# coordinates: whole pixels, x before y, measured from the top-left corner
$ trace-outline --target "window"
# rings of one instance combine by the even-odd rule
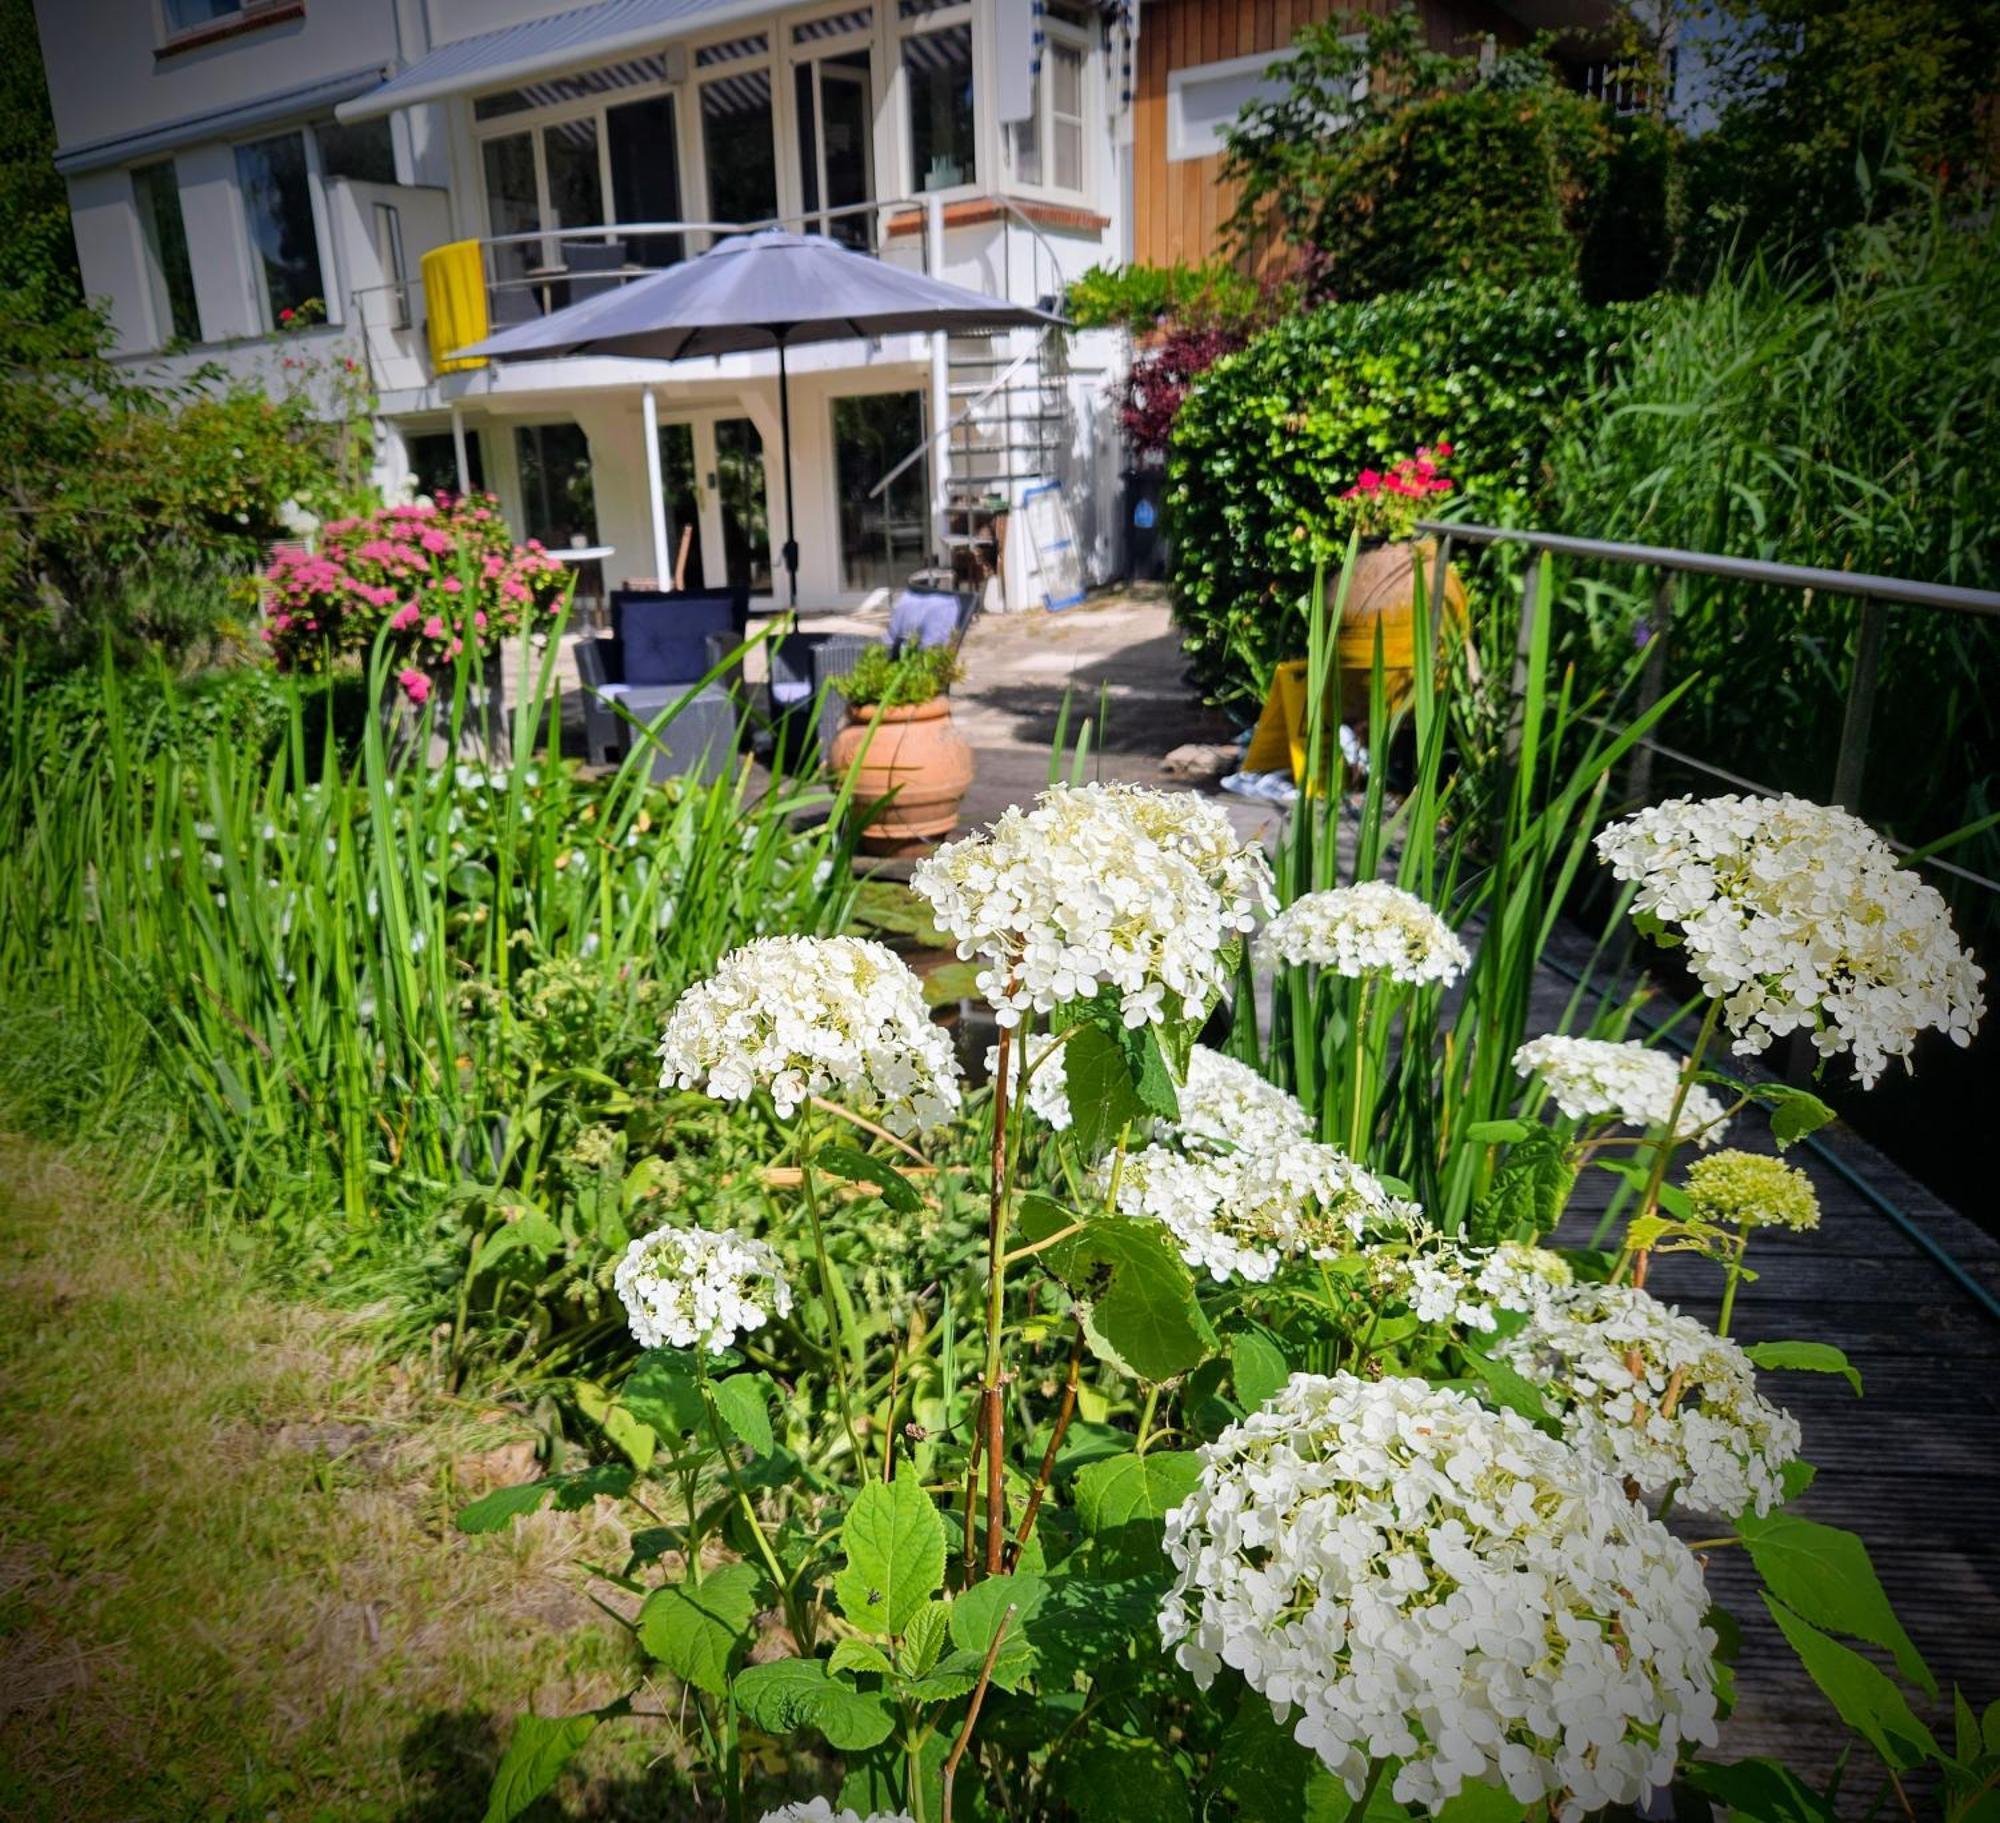
[[[834,399],[832,405],[843,588],[854,592],[895,586],[924,562],[930,540],[928,461],[913,462],[880,496],[870,497],[883,475],[925,441],[924,395],[916,391]]]
[[[546,176],[545,227],[574,228],[600,224],[605,220],[598,147],[598,122],[594,116],[544,128],[541,135]]]
[[[1085,109],[1088,40],[1071,41],[1050,31],[1033,95],[1033,111],[1028,119],[1010,124],[1008,148],[1014,179],[1023,184],[1080,192],[1086,186]]]
[[[244,11],[244,0],[164,0],[169,31],[177,34],[234,17]]]
[[[1223,129],[1233,125],[1246,105],[1284,93],[1285,80],[1268,75],[1273,65],[1290,58],[1292,51],[1269,52],[1169,72],[1167,104],[1167,157],[1170,162],[1203,158],[1224,152]]]
[[[669,94],[608,108],[605,117],[610,165],[614,219],[621,222],[676,221],[682,214],[675,99]],[[684,237],[677,235],[626,236],[623,255],[631,264],[663,268],[685,257]]]
[[[574,422],[517,427],[516,448],[521,490],[521,517],[524,535],[552,548],[563,549],[579,539],[586,544],[597,543],[593,477],[587,436]]]
[[[391,186],[397,183],[392,133],[387,118],[354,123],[326,122],[315,126],[323,176]]]
[[[808,230],[825,233],[863,251],[872,245],[872,221],[868,212],[816,215],[816,211],[845,209],[872,200],[872,106],[870,57],[866,50],[854,50],[799,63],[794,72],[802,201]]]
[[[156,329],[161,341],[192,341],[200,339],[199,316],[175,167],[171,160],[133,170],[132,181],[146,255]]]
[[[778,214],[777,175],[773,91],[766,37],[760,34],[698,49],[694,60],[701,77],[699,93],[704,163],[707,169],[708,218],[722,222],[749,224],[768,220]]]
[[[723,548],[725,586],[764,594],[772,591],[771,534],[766,470],[761,436],[749,417],[718,419],[713,426],[717,490]]]
[[[236,147],[236,164],[253,252],[260,266],[268,323],[273,327],[310,302],[326,303],[305,136],[294,132]]]
[[[485,140],[482,149],[489,232],[495,239],[538,232],[543,227],[533,134],[523,133]],[[526,272],[542,262],[538,242],[521,241],[491,249],[492,270],[500,292],[495,300],[496,312],[504,312],[530,296],[523,282]]]
[[[927,0],[901,0],[902,16],[922,22],[907,29],[902,55],[909,114],[913,188],[924,192],[977,183],[972,35],[969,17],[958,23],[932,23],[938,12]]]
[[[391,287],[391,324],[395,329],[409,329],[412,325],[411,304],[406,255],[399,209],[393,205],[378,202],[374,206],[375,243],[384,283]]]
[[[457,462],[454,436],[448,431],[411,436],[405,448],[416,492],[433,498],[440,493],[454,494],[458,492]],[[468,429],[465,433],[468,475],[471,491],[479,492],[485,489],[482,436],[477,430]]]

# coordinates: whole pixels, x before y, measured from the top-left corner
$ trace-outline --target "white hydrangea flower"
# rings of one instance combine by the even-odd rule
[[[1638,1128],[1664,1128],[1671,1114],[1681,1066],[1673,1056],[1635,1041],[1615,1042],[1550,1033],[1523,1043],[1513,1056],[1513,1068],[1521,1075],[1540,1075],[1564,1116],[1581,1120],[1610,1118]],[[1715,1145],[1726,1132],[1721,1101],[1704,1087],[1690,1086],[1675,1137],[1705,1147]]]
[[[1192,793],[1164,794],[1129,785],[1093,785],[1045,791],[1032,810],[1007,809],[984,835],[945,845],[914,867],[911,886],[931,903],[936,922],[956,940],[959,957],[986,962],[977,984],[1003,1024],[1112,988],[1129,1027],[1162,1020],[1176,1012],[1195,1017],[1217,998],[1226,982],[1225,947],[1272,904],[1268,863],[1260,848],[1240,843],[1222,810]]]
[[[1192,1046],[1185,1082],[1178,1087],[1179,1120],[1158,1123],[1159,1138],[1179,1137],[1183,1142],[1220,1142],[1239,1150],[1259,1151],[1311,1136],[1312,1119],[1296,1098],[1267,1081],[1253,1067],[1201,1045]]]
[[[1908,1061],[1917,1033],[1933,1028],[1966,1046],[1984,1014],[1983,971],[1956,939],[1944,897],[1908,868],[1869,826],[1845,811],[1789,796],[1762,798],[1727,795],[1703,800],[1673,799],[1613,824],[1596,838],[1597,849],[1619,879],[1638,882],[1634,914],[1680,927],[1689,965],[1721,1008],[1739,1054],[1757,1054],[1793,1030],[1809,1029],[1822,1057],[1849,1052],[1860,1084],[1871,1087],[1892,1056]]]
[[[906,1813],[873,1813],[865,1819],[849,1807],[835,1811],[825,1796],[818,1796],[808,1801],[792,1802],[764,1814],[759,1823],[913,1823]]]
[[[614,1288],[627,1310],[630,1332],[642,1347],[702,1348],[719,1354],[741,1336],[791,1312],[793,1295],[778,1255],[766,1242],[737,1231],[663,1228],[633,1241],[614,1272]]]
[[[1017,1101],[1022,1075],[1022,1057],[1025,1049],[1032,1058],[1027,1077],[1027,1105],[1032,1114],[1056,1131],[1068,1130],[1073,1120],[1068,1099],[1063,1045],[1056,1034],[1037,1033],[1024,1044],[1017,1032],[1008,1049],[1008,1091],[1010,1108]],[[986,1049],[984,1062],[989,1081],[997,1078],[999,1070],[999,1048],[997,1044]]]
[[[1469,1782],[1504,1786],[1523,1804],[1553,1799],[1564,1823],[1615,1804],[1634,1804],[1669,1781],[1682,1748],[1715,1742],[1714,1633],[1702,1623],[1709,1602],[1694,1556],[1584,1455],[1522,1420],[1412,1378],[1299,1375],[1258,1411],[1203,1448],[1200,1486],[1165,1518],[1165,1544],[1178,1575],[1159,1612],[1163,1642],[1205,1690],[1225,1665],[1234,1668],[1357,1799],[1374,1760],[1399,1759],[1391,1795],[1434,1814]]]
[[[1253,1150],[1183,1154],[1159,1143],[1098,1168],[1100,1188],[1117,1172],[1116,1208],[1125,1216],[1159,1221],[1170,1230],[1185,1261],[1220,1282],[1236,1276],[1251,1282],[1269,1282],[1289,1258],[1331,1259],[1355,1247],[1370,1223],[1416,1215],[1415,1206],[1390,1196],[1377,1179],[1335,1147],[1302,1139]]]
[[[1758,1393],[1754,1367],[1740,1346],[1635,1286],[1585,1285],[1539,1305],[1528,1323],[1495,1351],[1551,1396],[1569,1438],[1648,1495],[1676,1487],[1682,1505],[1731,1519],[1752,1506],[1761,1516],[1782,1501],[1782,1468],[1798,1456],[1803,1438],[1796,1419]]]
[[[713,976],[684,993],[669,1016],[661,1045],[662,1087],[699,1088],[719,1100],[744,1101],[759,1087],[768,1089],[782,1119],[814,1095],[828,1096],[875,1115],[890,1131],[903,1135],[933,1128],[954,1116],[960,1105],[958,1071],[949,1036],[929,1015],[918,980],[901,959],[880,943],[855,938],[766,937],[725,955]]]
[[[1485,1333],[1496,1331],[1498,1311],[1530,1312],[1571,1280],[1571,1269],[1561,1257],[1545,1249],[1509,1241],[1491,1249],[1468,1245],[1432,1227],[1415,1205],[1403,1204],[1371,1223],[1364,1252],[1364,1275],[1377,1296],[1402,1302],[1423,1323],[1450,1323]]]
[[[1258,938],[1259,955],[1266,963],[1321,967],[1351,979],[1379,973],[1406,984],[1453,983],[1471,963],[1467,949],[1436,912],[1416,896],[1385,881],[1371,881],[1303,895],[1272,920]]]

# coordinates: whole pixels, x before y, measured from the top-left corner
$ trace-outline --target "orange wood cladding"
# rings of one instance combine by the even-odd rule
[[[1223,182],[1219,156],[1169,163],[1167,153],[1168,72],[1286,48],[1300,28],[1333,16],[1388,12],[1392,0],[1145,0],[1140,38],[1134,121],[1134,259],[1146,265],[1204,261],[1223,251],[1220,230],[1236,204],[1236,186]],[[1418,0],[1432,47],[1471,55],[1481,37],[1491,32],[1503,49],[1523,41],[1523,28],[1484,0]]]

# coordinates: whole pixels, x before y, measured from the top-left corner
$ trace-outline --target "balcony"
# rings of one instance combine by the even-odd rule
[[[750,222],[679,220],[589,224],[488,237],[477,241],[478,270],[471,297],[430,300],[420,273],[353,292],[351,319],[361,332],[370,371],[379,390],[388,395],[420,393],[452,371],[448,351],[666,269],[731,235],[776,227],[827,234],[860,251],[992,296],[1055,307],[1069,282],[1102,256],[1100,219],[1077,211],[1058,212],[999,193],[969,198],[899,197]],[[452,327],[431,334],[432,316],[447,319]]]

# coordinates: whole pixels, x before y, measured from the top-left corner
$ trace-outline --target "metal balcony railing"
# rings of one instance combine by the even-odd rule
[[[1914,608],[2000,619],[2000,592],[1673,548],[1619,543],[1552,533],[1426,519],[1416,529],[1437,539],[1435,577],[1441,582],[1454,544],[1518,546],[1526,551],[1515,659],[1514,696],[1520,699],[1536,641],[1543,569],[1553,556],[1600,562],[1651,572],[1654,580],[1646,655],[1638,687],[1638,709],[1643,713],[1664,695],[1678,578],[1688,575],[1840,597],[1860,603],[1858,628],[1828,800],[1858,813],[1875,713],[1885,616],[1891,608]],[[1742,776],[1649,736],[1639,739],[1629,782],[1630,796],[1641,802],[1651,801],[1654,757],[1759,795],[1780,796],[1780,788]],[[1905,858],[1945,873],[1987,893],[2000,893],[2000,881],[1940,857],[1938,851],[1986,826],[1978,822],[1922,849],[1891,842]]]

